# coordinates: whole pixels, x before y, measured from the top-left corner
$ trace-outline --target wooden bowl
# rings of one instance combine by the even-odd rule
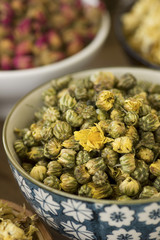
[[[39,217],[36,222],[36,226],[38,229],[38,231],[36,233],[37,240],[54,240],[51,236],[48,231],[44,225],[40,220]],[[14,210],[12,211],[18,212],[22,212],[23,210],[23,206],[17,204],[13,202],[7,200],[1,199],[1,201],[5,203],[10,207]],[[25,212],[27,216],[33,216],[34,214],[34,213],[27,209],[26,208]]]

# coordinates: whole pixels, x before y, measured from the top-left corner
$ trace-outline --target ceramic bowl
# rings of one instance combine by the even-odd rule
[[[137,52],[129,45],[127,40],[124,34],[123,29],[123,25],[121,19],[122,15],[130,11],[130,10],[136,1],[134,0],[129,0],[131,1],[126,1],[124,5],[123,3],[116,15],[115,20],[115,32],[116,36],[122,47],[124,51],[127,55],[131,61],[132,62],[138,66],[145,67],[145,66],[152,69],[160,70],[160,66],[151,62],[144,58],[141,54]]]
[[[41,219],[37,219],[36,223],[36,227],[38,230],[35,235],[36,240],[53,240],[53,239],[48,231],[44,225],[40,220]],[[11,207],[14,213],[18,213],[23,212],[23,206],[22,206],[10,201],[2,199],[0,199],[0,201],[1,201],[8,205],[7,206]],[[25,212],[28,217],[29,215],[29,217],[34,215],[34,213],[27,209],[26,208]]]
[[[100,50],[104,43],[109,33],[110,27],[110,16],[107,10],[102,13],[102,18],[99,30],[97,34],[91,43],[86,47],[76,54],[63,60],[56,63],[44,66],[31,69],[24,70],[20,70],[0,71],[0,118],[4,119],[11,108],[16,101],[30,91],[41,84],[53,78],[58,77],[62,75],[81,70],[85,65],[85,67],[93,60]]]
[[[83,240],[123,240],[146,240],[151,239],[158,240],[160,235],[160,198],[150,199],[124,201],[108,200],[97,200],[66,193],[58,190],[54,190],[35,180],[26,173],[21,166],[18,158],[13,147],[15,136],[12,130],[16,127],[22,128],[31,124],[33,118],[33,114],[41,104],[40,96],[42,91],[50,86],[50,83],[45,83],[28,94],[19,101],[12,109],[5,121],[3,131],[3,143],[9,162],[12,171],[24,196],[37,213],[51,229],[58,231],[59,233],[72,239]],[[87,76],[98,70],[106,71],[110,71],[118,77],[125,73],[129,72],[136,76],[139,79],[159,83],[160,75],[159,71],[140,68],[105,68],[85,71],[73,74],[73,77],[77,77]]]

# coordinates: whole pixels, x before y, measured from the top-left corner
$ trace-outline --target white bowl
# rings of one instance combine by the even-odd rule
[[[87,67],[87,64],[91,62],[99,51],[103,45],[109,33],[110,27],[110,16],[108,12],[109,11],[105,11],[102,17],[102,21],[98,32],[93,41],[86,47],[78,53],[70,57],[56,63],[45,66],[24,70],[18,70],[0,71],[0,118],[5,118],[7,114],[16,101],[27,93],[31,90],[43,83],[54,78],[70,73],[81,70],[84,66]]]

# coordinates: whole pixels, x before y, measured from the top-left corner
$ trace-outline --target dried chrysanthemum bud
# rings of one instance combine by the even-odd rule
[[[36,162],[41,159],[44,159],[44,147],[42,146],[34,146],[34,148],[33,146],[27,154],[28,158],[31,160]]]
[[[148,97],[148,99],[152,107],[156,109],[160,110],[160,94],[156,93],[154,94],[150,94]]]
[[[91,81],[93,81],[94,85],[94,89],[98,92],[102,91],[103,90],[108,90],[113,88],[115,84],[115,76],[110,72],[104,72],[100,71],[100,72],[93,73],[90,77]]]
[[[115,108],[111,111],[110,116],[110,117],[112,120],[119,121],[123,122],[124,120],[125,113],[119,109],[115,109]]]
[[[97,121],[97,119],[96,118],[93,118],[89,119],[83,121],[85,122],[81,125],[80,130],[87,129],[88,129],[95,126],[95,124]]]
[[[43,166],[47,167],[48,163],[49,162],[45,159],[43,159],[38,161],[37,161],[35,165],[36,166]]]
[[[160,127],[158,127],[155,131],[154,133],[156,142],[160,143]]]
[[[142,104],[142,106],[140,106],[139,113],[140,118],[141,117],[145,116],[151,112],[151,106],[147,104]]]
[[[155,131],[160,125],[160,123],[157,115],[155,114],[150,113],[146,115],[139,119],[139,127],[144,131]]]
[[[57,121],[54,127],[53,128],[53,133],[57,139],[61,140],[65,140],[69,138],[70,136],[71,138],[72,133],[72,129],[70,125],[67,122],[63,121]]]
[[[77,192],[78,188],[78,183],[76,179],[72,174],[68,173],[63,173],[60,177],[60,187],[61,187],[63,191],[70,193],[74,193]]]
[[[119,159],[121,166],[122,169],[124,171],[122,172],[131,173],[135,170],[136,166],[135,161],[135,155],[130,153],[126,154],[125,154],[119,158]]]
[[[105,119],[107,120],[102,120],[98,122],[98,124],[104,132],[104,133],[108,133],[108,128],[112,121],[109,119]]]
[[[151,164],[149,167],[150,172],[155,176],[158,176],[156,177],[160,176],[160,159],[156,159],[158,160],[152,163]]]
[[[94,106],[90,105],[87,106],[83,109],[81,113],[83,118],[85,119],[89,119],[95,117],[96,117],[97,114],[95,109]]]
[[[114,103],[114,97],[113,93],[107,90],[102,90],[98,95],[97,97],[96,106],[101,109],[105,111],[107,111],[111,109],[113,107]]]
[[[62,146],[65,148],[72,149],[76,151],[79,151],[80,150],[80,146],[78,142],[75,140],[74,136],[72,136],[66,140],[62,143]]]
[[[71,97],[70,94],[66,93],[68,94],[63,95],[59,100],[59,106],[61,111],[64,112],[69,109],[73,109],[76,104],[76,102],[75,98]]]
[[[135,126],[133,125],[137,125],[139,118],[138,114],[135,112],[127,112],[125,116],[124,115],[124,120],[125,124],[129,126],[131,125]]]
[[[137,143],[139,140],[139,135],[137,130],[134,126],[130,126],[126,128],[126,132],[125,136],[129,137],[133,142],[133,144]]]
[[[130,196],[124,195],[120,195],[122,196],[118,196],[116,199],[116,200],[121,201],[128,201],[132,199],[133,198],[128,197]]]
[[[54,159],[59,153],[62,147],[61,144],[61,142],[55,138],[50,139],[46,144],[45,142],[44,149],[44,156],[50,159]]]
[[[67,87],[69,83],[72,79],[72,77],[68,75],[61,78],[55,79],[54,78],[51,82],[51,84],[53,88],[57,91],[58,91]]]
[[[33,164],[26,162],[24,162],[23,164],[22,162],[22,166],[24,170],[28,173],[30,173],[33,167]]]
[[[75,167],[75,159],[76,151],[75,151],[71,149],[62,149],[60,153],[60,155],[57,161],[65,168],[69,168],[70,169],[74,167]]]
[[[110,196],[111,195],[113,190],[112,189],[111,185],[108,183],[110,182],[108,182],[102,186],[99,186],[93,183],[94,182],[90,182],[86,184],[85,184],[80,187],[78,191],[78,195],[91,198],[100,199],[106,198]]]
[[[117,138],[122,136],[124,135],[126,130],[125,126],[123,122],[113,120],[113,122],[112,120],[108,127],[108,131],[109,135],[113,138]]]
[[[21,139],[17,139],[14,143],[14,148],[18,156],[23,159],[27,156],[28,148],[26,147]]]
[[[60,113],[58,109],[59,108],[53,107],[48,107],[42,116],[43,120],[47,121],[54,122],[58,119],[60,119]]]
[[[159,176],[154,180],[153,185],[157,190],[159,193],[160,191],[160,176]]]
[[[42,140],[43,139],[42,135],[43,121],[39,120],[41,121],[36,122],[31,124],[30,129],[32,133],[32,135],[36,142],[38,142]]]
[[[147,164],[142,160],[137,160],[136,162],[136,166],[135,170],[131,173],[131,175],[134,179],[138,180],[138,182],[142,183],[146,183],[148,181],[149,175],[149,168]]]
[[[87,94],[87,89],[85,87],[81,86],[82,87],[78,86],[80,87],[76,87],[74,91],[75,95],[75,98],[78,100],[83,100],[87,99],[88,93]]]
[[[109,119],[109,114],[107,112],[100,109],[96,109],[97,118],[99,121],[103,121],[104,120]]]
[[[91,177],[91,176],[88,172],[86,166],[85,168],[85,164],[81,165],[79,165],[75,167],[74,171],[74,175],[78,182],[78,183],[83,184],[84,184],[90,181]]]
[[[136,78],[131,74],[130,73],[126,73],[121,76],[117,85],[117,87],[124,90],[128,90],[134,87],[135,85],[136,87],[137,82]]]
[[[106,165],[109,166],[114,167],[118,162],[119,157],[118,153],[113,150],[112,146],[108,145],[106,145],[106,147],[102,149],[101,153],[101,157],[103,158]]]
[[[142,146],[142,147],[139,148],[136,154],[136,157],[139,159],[143,160],[147,163],[149,163],[153,162],[154,158],[154,152],[150,149]]]
[[[85,151],[82,150],[78,152],[76,158],[76,165],[81,165],[86,163],[91,159],[90,155],[87,151],[83,150]]]
[[[51,187],[51,188],[60,190],[60,180],[55,176],[54,175],[46,177],[43,181],[44,185]]]
[[[125,106],[123,106],[126,111],[130,112],[130,111],[134,112],[139,113],[139,110],[142,104],[141,101],[133,98],[129,98],[125,100],[124,105]]]
[[[47,175],[52,176],[60,176],[62,173],[62,165],[57,161],[50,161],[47,166]]]
[[[42,92],[42,99],[45,105],[49,107],[50,106],[55,106],[57,104],[57,100],[56,91],[55,89],[51,87],[52,88],[49,88]]]
[[[107,173],[101,170],[99,170],[96,172],[95,173],[92,177],[92,179],[93,183],[99,186],[101,186],[105,185],[108,181],[108,177]]]
[[[37,180],[42,182],[46,176],[47,168],[44,166],[34,166],[31,171],[30,174],[30,176]]]
[[[158,192],[156,188],[152,186],[144,186],[139,196],[139,199],[143,199],[150,198],[156,196],[157,193],[158,195]]]
[[[96,158],[90,159],[85,165],[85,166],[87,169],[90,175],[94,175],[96,172],[100,170],[105,171],[106,169],[106,165],[102,157],[98,157]]]
[[[131,139],[127,136],[125,136],[117,138],[112,142],[113,150],[119,153],[130,153],[132,150],[133,143]]]
[[[77,114],[74,110],[70,109],[69,108],[66,112],[66,113],[65,117],[67,122],[73,127],[77,127],[81,126],[83,122],[83,118],[82,115]]]
[[[125,180],[120,183],[119,188],[121,193],[126,195],[130,197],[132,197],[138,194],[140,190],[140,186],[139,182],[134,179],[130,177],[127,177]]]
[[[80,145],[81,145],[85,148],[83,149],[89,151],[96,149],[101,149],[107,141],[108,142],[114,141],[110,138],[108,138],[104,136],[104,133],[101,128],[97,123],[96,126],[92,127],[88,129],[84,129],[79,131],[75,131],[74,134],[76,140],[79,141]]]

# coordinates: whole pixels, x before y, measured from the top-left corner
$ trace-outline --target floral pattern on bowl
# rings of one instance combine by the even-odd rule
[[[100,203],[85,202],[75,199],[63,197],[47,191],[47,190],[40,188],[25,178],[10,164],[13,173],[25,197],[34,208],[35,212],[52,228],[64,235],[72,239],[83,240],[98,240],[101,235],[101,239],[112,240],[147,240],[151,239],[156,240],[160,240],[160,203],[156,202],[137,205],[110,204],[107,206]],[[97,228],[98,230],[98,237],[97,234]]]

